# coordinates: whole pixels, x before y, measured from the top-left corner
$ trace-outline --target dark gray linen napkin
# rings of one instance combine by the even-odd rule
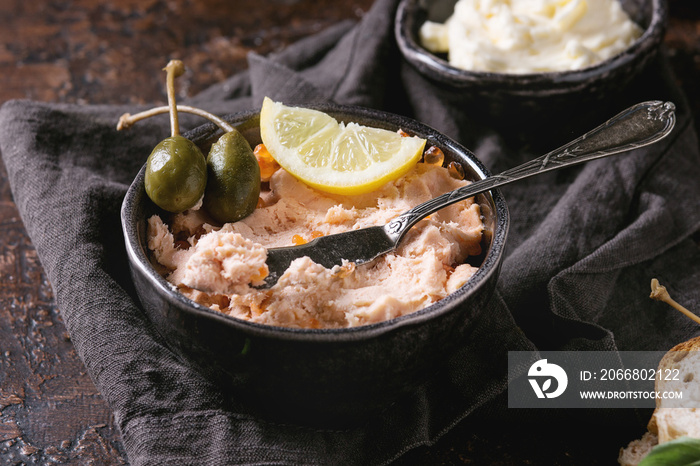
[[[131,464],[378,464],[394,460],[418,445],[430,445],[461,421],[510,425],[562,418],[563,413],[508,410],[505,406],[507,350],[664,350],[700,332],[691,321],[648,298],[650,278],[658,278],[676,299],[692,309],[700,309],[700,252],[691,235],[700,229],[700,154],[688,107],[662,60],[634,85],[607,103],[615,111],[599,115],[600,123],[629,104],[652,99],[672,100],[678,107],[678,125],[670,136],[656,145],[518,183],[503,189],[512,217],[508,251],[494,297],[470,338],[446,362],[437,375],[414,393],[403,398],[366,425],[346,430],[327,430],[266,422],[197,373],[197,369],[168,350],[140,309],[130,281],[119,221],[120,204],[126,189],[155,144],[168,134],[167,119],[150,119],[123,133],[114,129],[119,115],[134,108],[107,106],[77,106],[11,100],[0,109],[0,146],[17,206],[51,284],[68,331],[93,380],[113,410]],[[461,108],[454,95],[426,80],[402,61],[393,38],[393,18],[397,0],[379,0],[358,24],[342,23],[270,57],[249,56],[250,69],[207,90],[187,102],[221,114],[257,108],[265,95],[289,104],[328,100],[404,113],[442,131],[473,150],[494,173],[509,168],[579,135],[561,126],[514,138],[508,129],[487,126]],[[614,418],[628,418],[642,425],[634,413],[593,410],[577,416],[599,425]],[[621,445],[636,435],[602,430],[596,436],[615,436]],[[182,125],[196,126],[200,121],[183,115]],[[575,108],[568,120],[578,120]]]

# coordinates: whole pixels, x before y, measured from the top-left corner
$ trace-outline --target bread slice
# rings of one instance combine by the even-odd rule
[[[667,399],[657,398],[655,410],[648,424],[648,432],[639,440],[632,441],[627,448],[621,450],[617,461],[624,466],[636,466],[649,452],[657,444],[664,443],[683,436],[695,438],[700,438],[700,337],[696,337],[675,346],[664,355],[659,364],[660,377],[656,378],[655,389],[660,392],[678,391],[683,393],[683,399]]]
[[[637,466],[640,461],[649,453],[654,446],[658,444],[658,439],[656,435],[650,432],[646,432],[641,439],[634,440],[625,448],[620,450],[618,461],[621,466]]]
[[[700,438],[700,336],[674,346],[662,359],[659,364],[661,377],[656,380],[655,389],[662,392],[675,391],[683,392],[683,399],[656,399],[656,408],[648,425],[649,432],[657,434],[659,443],[664,443],[684,435],[689,437]],[[677,373],[678,377],[673,377]]]

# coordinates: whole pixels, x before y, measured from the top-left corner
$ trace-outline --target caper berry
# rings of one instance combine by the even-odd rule
[[[156,146],[148,158],[145,176],[145,191],[153,202],[165,210],[177,213],[193,207],[203,198],[204,207],[214,219],[223,223],[236,221],[249,215],[257,206],[260,190],[260,169],[256,158],[247,140],[232,126],[222,119],[200,109],[177,105],[174,87],[174,79],[184,73],[184,64],[178,60],[171,60],[164,69],[166,73],[166,85],[169,107],[158,107],[135,115],[125,114],[119,119],[117,130],[127,128],[137,121],[167,111],[171,118],[171,135]],[[209,118],[224,130],[225,134],[214,144],[206,160],[196,145],[180,135],[178,112],[180,108],[185,111]]]
[[[222,135],[217,142],[213,144],[207,158],[207,184],[204,199],[204,207],[215,220],[224,223],[237,221],[251,214],[256,207],[260,192],[260,169],[250,145],[240,132],[234,129]]]
[[[157,205],[165,210],[177,213],[193,207],[202,198],[207,182],[207,169],[205,159],[199,148],[192,141],[178,135],[166,138],[157,145],[148,158],[145,175],[145,187],[147,195]]]

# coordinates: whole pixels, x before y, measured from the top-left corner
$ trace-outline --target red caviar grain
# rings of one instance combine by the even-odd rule
[[[453,161],[448,166],[448,171],[450,175],[454,178],[459,180],[463,180],[465,176],[464,170],[461,164],[457,163]]]
[[[279,165],[263,144],[258,144],[254,150],[254,154],[258,162],[259,168],[260,166],[261,181],[265,182],[269,181],[271,176],[281,167]]]
[[[423,159],[424,163],[431,165],[438,166],[442,166],[445,158],[444,154],[442,150],[435,146],[431,146],[424,152]]]

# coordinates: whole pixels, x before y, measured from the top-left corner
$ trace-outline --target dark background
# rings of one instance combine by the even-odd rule
[[[344,19],[360,19],[374,0],[336,2],[327,0],[94,0],[52,1],[0,0],[0,104],[12,98],[83,104],[164,104],[166,100],[161,69],[168,59],[180,58],[189,70],[178,82],[179,95],[188,97],[247,67],[246,54],[251,51],[266,55]],[[74,351],[45,276],[13,202],[4,167],[0,161],[0,464],[121,464],[127,462],[111,414]],[[468,425],[457,426],[435,446],[411,452],[401,463],[462,464],[615,464],[615,455],[601,457],[583,438],[570,447],[554,439],[548,451],[505,432],[503,436]],[[669,0],[670,20],[665,45],[678,80],[689,99],[695,115],[700,115],[700,4],[695,0]],[[631,431],[630,440],[641,434]]]

